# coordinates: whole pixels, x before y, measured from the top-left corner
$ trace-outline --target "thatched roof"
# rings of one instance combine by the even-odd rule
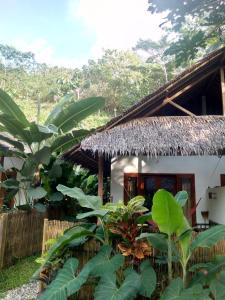
[[[170,156],[183,155],[212,155],[224,153],[225,145],[225,117],[221,116],[200,116],[196,117],[184,116],[179,117],[154,117],[137,119],[93,135],[82,141],[81,147],[84,151],[88,150],[94,153],[103,154],[111,156],[120,155],[147,155],[152,157],[170,155]]]
[[[105,126],[97,129],[95,133],[100,133],[108,130],[114,128],[114,127],[139,118],[159,115],[159,111],[157,111],[163,104],[165,100],[178,94],[183,96],[185,92],[187,93],[191,92],[194,88],[198,91],[199,90],[197,84],[198,82],[206,80],[210,81],[224,64],[225,58],[225,47],[224,47],[209,54],[197,63],[180,74],[172,80],[153,93],[148,95],[136,103],[117,117],[108,122]],[[84,151],[79,143],[63,155],[64,159],[70,160],[83,166],[96,171],[98,167],[96,156],[93,157],[90,151]],[[160,115],[171,115],[169,111],[164,112]],[[86,145],[83,143],[84,148],[87,149],[84,145]]]

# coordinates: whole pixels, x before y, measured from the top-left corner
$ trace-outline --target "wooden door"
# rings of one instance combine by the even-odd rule
[[[184,209],[187,217],[193,226],[196,222],[195,191],[195,179],[193,174],[151,174],[129,173],[124,175],[124,201],[125,203],[137,195],[143,195],[146,199],[145,204],[151,211],[153,197],[156,191],[160,189],[165,189],[175,195],[178,191],[185,190],[189,193],[189,199]]]

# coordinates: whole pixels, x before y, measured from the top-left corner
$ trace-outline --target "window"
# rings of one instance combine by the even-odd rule
[[[157,190],[163,188],[169,191],[174,195],[181,190],[186,190],[189,195],[189,199],[184,209],[186,213],[187,218],[194,224],[196,223],[195,202],[195,179],[193,174],[164,174],[128,173],[124,173],[124,201],[125,203],[137,195],[143,195],[145,198],[145,206],[151,210],[152,204],[152,200],[154,195]]]

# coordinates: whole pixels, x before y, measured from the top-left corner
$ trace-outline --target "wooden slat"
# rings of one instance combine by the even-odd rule
[[[98,162],[98,195],[103,201],[103,192],[104,194],[103,185],[103,173],[104,163],[104,159],[102,155],[99,155]]]
[[[176,103],[172,101],[170,102],[169,103],[169,104],[175,107],[185,113],[190,116],[196,116],[196,115],[192,113],[192,112],[188,110]]]
[[[225,81],[224,68],[220,68],[220,75],[221,85],[222,101],[223,115],[225,115]]]
[[[3,268],[5,264],[5,260],[6,246],[7,230],[8,226],[8,214],[2,214],[0,217],[0,269],[2,269]],[[8,253],[7,254],[8,256]]]
[[[187,92],[199,83],[206,78],[211,74],[216,71],[217,68],[218,70],[218,67],[216,67],[210,71],[197,79],[193,82],[190,84],[186,86],[182,89],[180,90],[176,93],[171,96],[164,99],[161,104],[154,108],[155,109],[150,110],[148,114],[144,115],[147,117],[147,116],[151,116],[162,108],[166,105],[168,104],[177,98],[182,95],[186,92]]]

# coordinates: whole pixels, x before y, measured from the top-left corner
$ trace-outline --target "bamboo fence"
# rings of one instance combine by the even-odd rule
[[[45,219],[44,222],[43,245],[42,251],[44,252],[48,249],[49,245],[45,244],[49,239],[53,239],[58,237],[67,229],[75,225],[75,223],[55,220],[51,220]],[[190,263],[191,265],[196,263],[205,262],[211,261],[216,255],[225,255],[225,239],[210,248],[199,248],[195,250],[191,259]],[[79,269],[81,269],[89,259],[96,255],[100,247],[99,243],[94,241],[95,240],[90,240],[82,246],[78,247],[74,252],[74,256],[78,258],[80,262]],[[163,290],[167,284],[167,272],[165,264],[160,264],[156,263],[155,259],[151,258],[152,263],[156,272],[157,272],[158,282],[160,286],[160,290]],[[69,298],[71,300],[77,299],[82,300],[89,300],[93,299],[94,288],[94,284],[89,282],[82,287],[77,295]],[[180,265],[176,263],[173,267],[174,273],[177,275],[181,275],[181,270]],[[193,239],[198,233],[194,232]],[[157,254],[153,249],[153,253]],[[156,300],[157,298],[152,297]]]
[[[14,211],[16,212],[4,213],[0,214],[0,270],[4,267],[12,265],[16,259],[25,257],[33,255],[41,252],[42,248],[43,227],[44,223],[44,215],[33,211]]]
[[[42,254],[43,254],[48,250],[50,246],[47,242],[51,239],[55,239],[62,235],[65,230],[70,228],[77,224],[77,223],[65,221],[55,220],[48,220],[46,217],[44,220],[43,236],[42,243]]]

